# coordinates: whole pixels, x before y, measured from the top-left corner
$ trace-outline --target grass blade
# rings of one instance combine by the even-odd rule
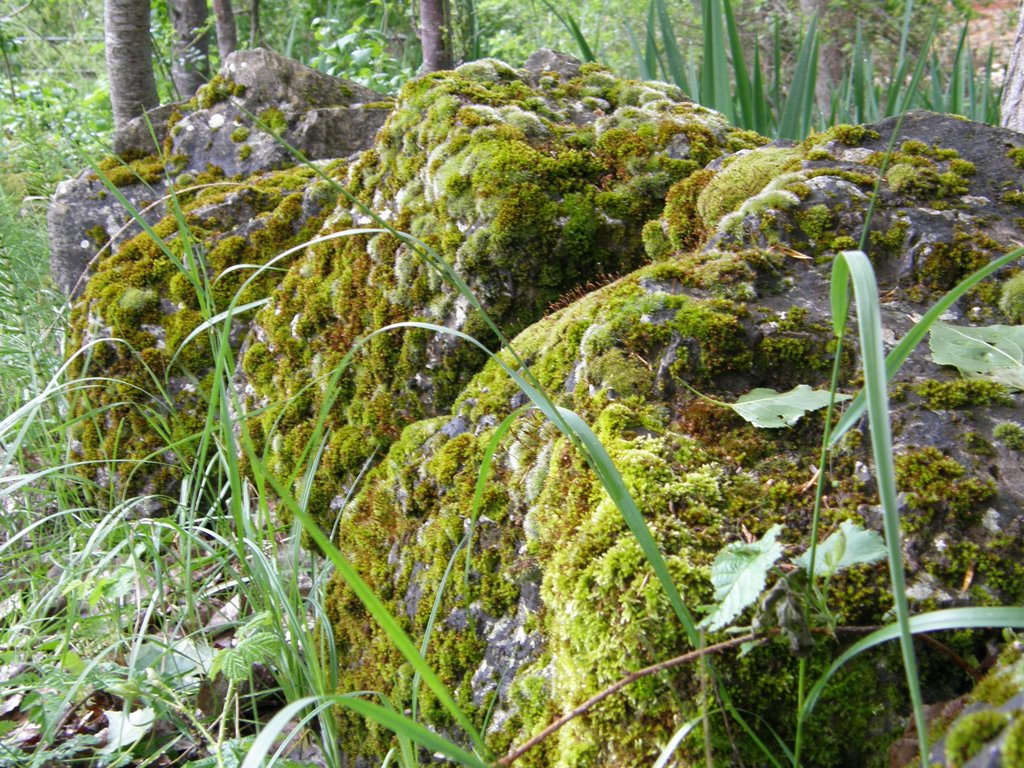
[[[913,635],[936,631],[1001,627],[1024,629],[1024,607],[966,607],[940,610],[911,617],[909,624]],[[866,650],[899,637],[901,628],[896,624],[890,624],[874,632],[858,641],[837,658],[811,689],[806,700],[801,716],[805,718],[810,715],[832,677],[849,661]]]
[[[857,310],[857,319],[859,331],[876,479],[883,513],[883,525],[888,553],[889,569],[905,672],[913,709],[923,767],[928,753],[928,735],[910,623],[910,612],[902,560],[902,539],[897,498],[891,427],[890,423],[881,321],[876,280],[870,262],[862,251],[844,251],[835,259],[832,277],[834,299],[839,292],[834,283],[845,285],[852,279]],[[833,307],[834,323],[839,321],[835,313],[849,302],[844,298]]]
[[[727,67],[727,37],[723,28],[720,0],[702,0],[701,15],[704,37],[703,60],[701,75],[700,101],[703,105],[719,111],[725,116],[728,122],[735,124],[736,120]],[[664,0],[658,0],[660,10],[664,10]]]
[[[732,64],[737,97],[739,104],[737,119],[739,125],[746,128],[754,129],[755,123],[753,93],[743,51],[743,44],[740,37],[739,30],[732,7],[731,0],[722,0],[725,17],[725,25],[729,40],[732,58]],[[755,56],[757,49],[755,44]]]
[[[800,139],[807,135],[810,128],[811,114],[816,102],[817,63],[818,53],[817,15],[811,22],[801,44],[796,66],[779,123],[777,134],[780,138]]]
[[[886,380],[892,379],[910,354],[927,335],[935,321],[972,288],[980,282],[1024,255],[1024,246],[1014,250],[995,260],[966,278],[948,292],[930,308],[928,312],[920,319],[890,352],[885,361]],[[865,408],[865,395],[862,390],[854,399],[835,428],[829,445],[834,447],[837,442],[862,416]]]
[[[592,50],[589,44],[572,15],[567,12],[563,15],[549,0],[541,0],[547,8],[566,29],[570,33],[580,52],[583,62],[594,62],[596,59]]]
[[[664,0],[654,0],[656,4],[659,25],[661,32],[666,63],[672,82],[680,88],[684,87],[686,79],[684,61],[676,40],[674,29]]]

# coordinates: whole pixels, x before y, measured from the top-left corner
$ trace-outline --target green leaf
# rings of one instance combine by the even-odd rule
[[[250,672],[250,666],[237,648],[226,648],[215,656],[210,669],[210,678],[214,677],[221,672],[227,679],[239,682],[248,679]]]
[[[931,331],[929,344],[931,348],[933,360],[938,364],[956,366],[964,377],[987,379],[1017,390],[1024,390],[1024,326],[1009,326],[965,327],[936,322]]]
[[[818,575],[828,577],[854,565],[878,562],[886,557],[887,552],[883,539],[876,531],[868,530],[850,521],[844,521],[838,531],[834,532],[819,545],[816,551],[814,572]],[[809,570],[810,560],[809,551],[792,561],[803,570]]]
[[[237,646],[236,650],[244,661],[250,664],[265,663],[272,661],[276,657],[279,646],[279,637],[267,631],[260,631],[242,640]]]
[[[812,390],[808,385],[799,385],[787,393],[779,393],[773,389],[757,388],[739,398],[734,404],[725,404],[747,421],[760,428],[780,428],[794,425],[804,414],[828,406],[830,395],[828,390]],[[836,401],[848,400],[850,396],[836,393]]]
[[[702,621],[701,625],[714,632],[725,627],[746,608],[757,600],[764,588],[768,571],[783,554],[783,546],[775,540],[781,531],[781,525],[776,524],[769,529],[760,540],[752,543],[735,543],[727,545],[716,557],[711,569],[711,578],[715,591],[716,610]]]
[[[156,718],[154,710],[148,707],[128,713],[112,710],[104,710],[108,725],[107,745],[98,750],[101,754],[111,754],[135,743],[147,734],[155,722]]]

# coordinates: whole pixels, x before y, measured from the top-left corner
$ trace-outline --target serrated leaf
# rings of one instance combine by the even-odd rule
[[[237,682],[247,679],[250,673],[250,666],[236,648],[226,648],[218,653],[214,658],[210,671],[211,678],[220,673],[230,680]]]
[[[250,665],[269,662],[277,655],[279,641],[277,636],[267,631],[259,631],[241,641],[235,649],[244,661]]]
[[[776,541],[782,526],[777,524],[769,529],[760,540],[750,543],[734,543],[727,546],[717,555],[711,569],[711,578],[715,591],[716,609],[700,623],[710,631],[717,631],[726,626],[747,607],[756,601],[764,589],[767,575],[770,569],[783,553],[783,546]]]
[[[1024,390],[1024,326],[1009,326],[997,325],[982,327],[972,327],[956,326],[937,321],[931,331],[929,343],[934,361],[941,365],[955,366],[965,378],[980,378],[996,382],[1016,390]]]
[[[857,564],[870,564],[885,559],[887,552],[883,539],[876,531],[867,530],[851,521],[845,521],[840,526],[839,530],[834,532],[821,543],[816,550],[814,571],[816,575],[828,577]],[[809,551],[794,559],[794,564],[805,570],[809,570],[810,560]]]
[[[747,421],[760,428],[779,428],[793,426],[805,413],[828,406],[831,393],[827,390],[815,390],[807,385],[799,385],[788,392],[780,393],[772,389],[758,388],[742,396],[735,403],[725,404]],[[834,396],[837,402],[849,399],[849,395],[838,393]]]

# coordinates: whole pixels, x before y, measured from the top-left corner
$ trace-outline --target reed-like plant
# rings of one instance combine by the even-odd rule
[[[897,59],[884,69],[889,75],[880,78],[873,52],[859,24],[839,81],[828,83],[829,101],[819,102],[819,53],[821,42],[817,18],[813,16],[797,44],[794,63],[787,67],[777,18],[767,60],[762,56],[761,41],[745,39],[731,0],[701,0],[702,45],[684,42],[677,32],[666,0],[649,0],[643,32],[637,32],[630,24],[626,27],[638,76],[649,79],[661,79],[677,85],[703,105],[720,111],[731,123],[771,137],[799,139],[837,123],[866,123],[899,114],[902,109],[925,109],[962,115],[970,119],[998,125],[999,90],[992,81],[993,57],[991,50],[980,67],[970,48],[966,18],[951,57],[939,49],[945,42],[937,37],[938,19],[917,17],[913,0],[904,5]],[[569,12],[548,6],[570,34],[585,61],[594,61],[601,55]],[[909,45],[914,27],[928,29],[921,47],[926,55],[914,56]],[[753,58],[746,55],[752,46]]]

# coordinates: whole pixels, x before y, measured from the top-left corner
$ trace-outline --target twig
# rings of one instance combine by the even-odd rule
[[[552,723],[539,733],[498,761],[497,766],[508,766],[538,744],[570,721],[584,714],[602,701],[623,688],[638,680],[693,661],[710,654],[725,651],[751,641],[760,641],[776,635],[781,631],[777,628],[773,628],[759,636],[746,635],[723,642],[705,647],[636,671],[629,674],[598,693],[568,713]]]

